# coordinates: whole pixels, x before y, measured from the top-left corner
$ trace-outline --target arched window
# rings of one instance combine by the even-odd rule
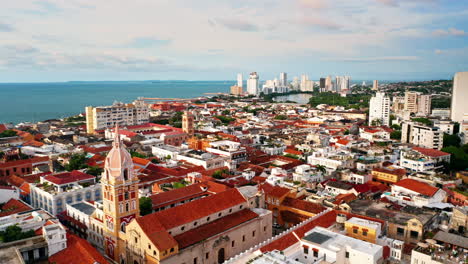
[[[124,180],[127,181],[128,179],[128,169],[124,169],[123,176],[124,176]]]
[[[126,212],[130,211],[129,210],[129,205],[130,204],[126,203]]]
[[[121,223],[121,232],[122,232],[126,233],[125,232],[126,223]]]

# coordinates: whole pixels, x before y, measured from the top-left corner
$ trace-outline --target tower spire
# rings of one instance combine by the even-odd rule
[[[120,147],[121,140],[120,142],[119,127],[117,122],[114,130],[114,141],[113,143],[114,147]]]

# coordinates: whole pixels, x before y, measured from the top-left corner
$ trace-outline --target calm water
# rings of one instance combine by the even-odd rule
[[[235,85],[234,81],[144,81],[139,82],[79,82],[57,83],[30,83],[0,84],[0,123],[16,123],[28,121],[35,122],[55,118],[60,118],[85,112],[84,107],[89,106],[110,105],[115,101],[130,102],[134,100],[138,97],[185,98],[191,98],[201,96],[205,93],[214,92],[228,92],[230,86]]]
[[[300,104],[307,104],[312,96],[311,94],[289,94],[291,95],[281,96],[275,97],[274,100],[278,102],[293,101]]]

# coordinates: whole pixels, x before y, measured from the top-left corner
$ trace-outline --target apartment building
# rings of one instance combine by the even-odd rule
[[[123,126],[144,124],[149,122],[149,109],[143,100],[137,100],[132,103],[128,104],[120,102],[115,102],[110,106],[101,106],[95,107],[89,106],[85,108],[86,112],[86,118],[87,134],[94,134],[98,130],[113,127],[117,124]]]
[[[402,132],[401,143],[410,143],[419,146],[427,148],[438,149],[440,150],[443,146],[443,131],[439,128],[425,125],[415,122],[404,122],[402,126]]]

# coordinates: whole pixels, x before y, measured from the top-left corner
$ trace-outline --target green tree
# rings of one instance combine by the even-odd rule
[[[87,167],[86,173],[92,175],[96,176],[100,176],[102,174],[103,170],[103,169],[97,166],[88,166],[88,169]]]
[[[395,130],[401,130],[401,126],[397,124],[393,124],[392,126],[391,124],[391,128]]]
[[[142,217],[143,216],[152,213],[152,202],[151,198],[147,197],[141,197],[139,200],[140,213]]]
[[[223,174],[227,173],[228,172],[225,168],[224,170],[216,170],[212,175],[213,178],[218,179],[224,179]]]
[[[468,152],[465,152],[464,149],[468,149],[466,146],[460,147],[453,146],[443,147],[442,150],[444,152],[451,153],[451,157],[449,167],[451,171],[455,171],[464,170],[468,169]]]
[[[147,157],[147,156],[136,151],[130,151],[131,157],[136,157],[146,159]]]
[[[454,134],[455,135],[451,135],[444,133],[443,138],[443,147],[447,147],[452,146],[459,147],[460,145],[461,140],[458,135]]]
[[[24,232],[23,231],[18,225],[11,225],[6,228],[5,231],[0,231],[0,240],[5,243],[23,239],[35,236],[36,235],[34,231],[33,230],[29,230]]]
[[[64,166],[65,170],[70,171],[83,169],[88,167],[88,165],[86,163],[88,159],[87,156],[86,158],[87,153],[80,153],[78,154],[73,154],[70,158],[69,163]]]
[[[289,118],[285,115],[276,115],[274,119],[279,120],[286,120]]]
[[[410,120],[424,124],[428,126],[432,126],[432,121],[426,118],[421,117],[417,118],[413,118]]]
[[[285,157],[296,159],[299,159],[299,156],[292,154],[288,153],[283,156]]]
[[[4,131],[0,133],[0,138],[9,137],[13,137],[17,135],[17,132],[13,130],[4,130]]]
[[[396,130],[392,132],[391,131],[390,138],[392,139],[401,140],[401,138],[402,132],[400,130]]]
[[[323,174],[327,173],[326,172],[326,167],[322,165],[317,165],[316,167],[317,171],[321,172]]]

